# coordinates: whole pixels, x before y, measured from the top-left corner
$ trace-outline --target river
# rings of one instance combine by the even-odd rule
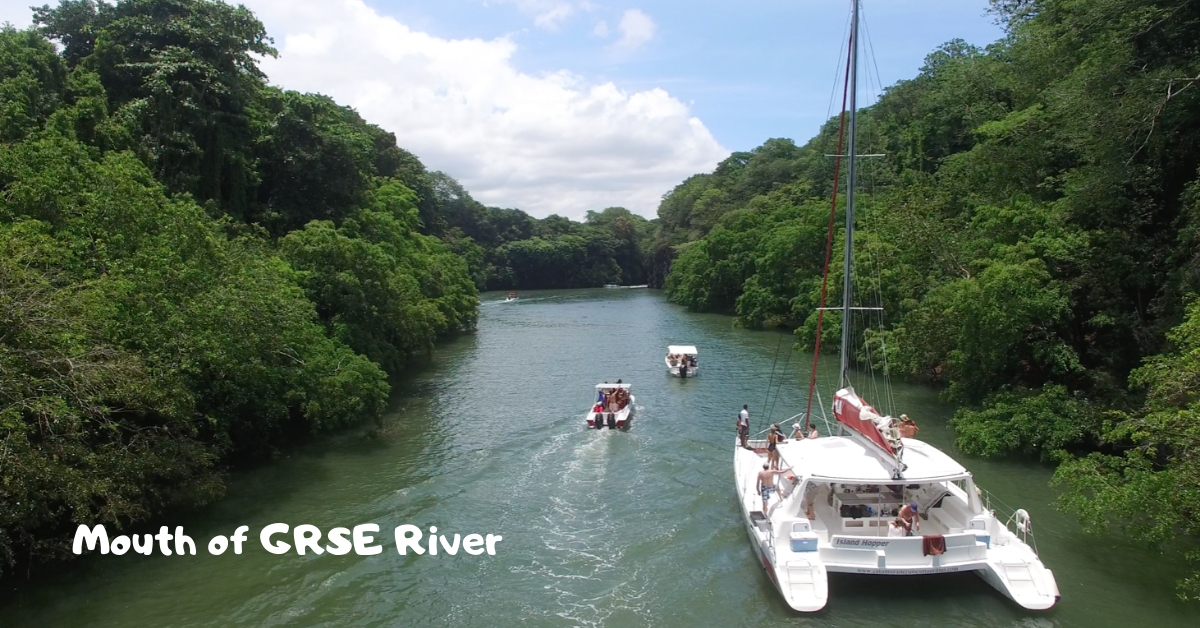
[[[815,616],[794,615],[781,602],[750,550],[733,494],[731,461],[734,417],[743,402],[750,405],[756,431],[763,426],[769,382],[781,383],[771,418],[778,422],[802,410],[811,356],[787,351],[790,340],[775,333],[735,329],[727,316],[689,314],[648,289],[527,292],[518,303],[502,303],[502,295],[484,294],[478,332],[440,345],[433,361],[398,384],[392,413],[379,434],[346,433],[230,479],[228,497],[209,509],[163,522],[183,526],[201,547],[199,556],[92,556],[0,594],[0,625],[5,628],[99,626],[386,626],[442,624],[460,626],[918,626],[1196,626],[1200,608],[1177,601],[1173,583],[1187,571],[1177,553],[1159,554],[1115,536],[1086,537],[1072,519],[1054,510],[1049,468],[1032,462],[969,459],[955,452],[945,425],[953,410],[928,388],[894,383],[896,405],[920,422],[922,438],[955,454],[996,497],[1031,513],[1042,560],[1055,572],[1063,598],[1049,613],[1026,613],[971,573],[905,579],[833,574],[828,608]],[[271,555],[258,546],[257,531],[273,521],[330,528],[377,522],[387,543],[377,556]],[[502,534],[496,556],[399,556],[389,537],[393,527],[407,523],[451,533]],[[619,378],[633,383],[638,413],[629,431],[586,431],[581,420],[597,382]],[[695,343],[701,352],[701,377],[684,381],[666,376],[662,356],[668,343]],[[206,540],[245,524],[252,532],[244,555],[207,556]]]

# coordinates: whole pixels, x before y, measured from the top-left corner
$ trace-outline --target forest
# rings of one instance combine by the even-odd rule
[[[390,377],[431,352],[438,339],[474,329],[480,289],[579,287],[646,282],[642,250],[653,225],[619,207],[590,212],[584,224],[555,216],[537,221],[519,210],[483,207],[447,174],[431,172],[392,135],[326,96],[282,90],[269,84],[255,59],[277,54],[262,24],[247,9],[211,0],[67,0],[35,9],[33,29],[0,28],[0,576],[66,555],[65,539],[77,524],[126,526],[176,508],[203,504],[222,496],[225,469],[275,456],[315,433],[379,419],[388,402]]]
[[[859,111],[859,153],[885,156],[861,160],[854,273],[862,305],[883,306],[882,320],[869,324],[852,321],[859,364],[943,387],[945,397],[961,405],[952,422],[959,447],[972,455],[1036,457],[1056,465],[1061,507],[1076,514],[1089,531],[1120,526],[1135,539],[1175,552],[1200,536],[1200,222],[1200,4],[1171,0],[991,0],[992,15],[1005,27],[1006,37],[983,50],[954,40],[930,54],[918,76],[886,88],[876,103]],[[805,146],[774,138],[749,153],[735,153],[712,172],[689,177],[663,200],[651,256],[674,260],[664,281],[669,298],[694,310],[732,313],[743,326],[794,328],[799,347],[814,346],[829,214],[840,118],[835,117]],[[842,322],[834,313],[822,330],[822,351],[837,351]],[[836,262],[830,273],[828,301],[840,303],[842,271]],[[1200,598],[1199,570],[1179,585],[1180,596]],[[833,260],[841,260],[843,231],[834,236]],[[838,202],[837,225],[844,221],[844,193]]]

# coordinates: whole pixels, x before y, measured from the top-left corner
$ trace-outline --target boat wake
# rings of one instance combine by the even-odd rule
[[[599,626],[623,618],[645,620],[651,616],[649,606],[640,602],[649,592],[650,580],[639,577],[640,571],[624,562],[628,540],[622,536],[622,521],[611,511],[611,492],[624,492],[628,481],[614,464],[614,449],[624,435],[610,430],[593,430],[589,432],[558,435],[533,455],[526,483],[529,489],[542,491],[546,497],[540,516],[523,524],[532,536],[536,536],[544,549],[537,558],[511,568],[509,573],[528,579],[530,585],[539,586],[553,601],[551,605],[526,609],[530,614],[565,619],[580,626]]]

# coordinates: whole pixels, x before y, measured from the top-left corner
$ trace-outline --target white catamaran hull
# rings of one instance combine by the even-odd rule
[[[828,572],[881,575],[906,576],[972,571],[1025,609],[1042,610],[1052,607],[1060,596],[1052,572],[1044,567],[1033,550],[990,516],[990,530],[941,529],[946,547],[943,555],[928,556],[923,553],[922,537],[888,537],[876,523],[886,526],[886,518],[855,520],[863,532],[846,534],[847,529],[833,529],[825,523],[830,520],[842,521],[822,496],[815,499],[817,520],[811,521],[804,515],[798,481],[796,492],[782,498],[775,492],[769,502],[768,518],[761,517],[762,501],[756,487],[758,473],[767,459],[763,453],[735,447],[735,490],[753,552],[774,585],[792,609],[801,612],[820,611],[828,602]],[[766,447],[765,441],[749,441],[760,452]],[[936,513],[933,526],[926,519],[925,526],[934,527],[943,513]],[[791,441],[783,446],[805,441]],[[843,440],[835,438],[820,441]]]

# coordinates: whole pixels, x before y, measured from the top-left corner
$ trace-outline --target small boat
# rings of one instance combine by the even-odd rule
[[[911,577],[929,574],[973,571],[1024,609],[1043,610],[1053,607],[1061,596],[1054,575],[1039,558],[1026,510],[996,511],[989,496],[975,485],[971,473],[942,450],[915,438],[917,427],[905,414],[898,419],[875,409],[856,393],[850,381],[851,324],[842,325],[840,379],[832,400],[833,433],[821,438],[749,440],[745,448],[734,440],[734,478],[737,498],[754,555],[788,605],[798,612],[814,612],[826,607],[829,593],[828,572]],[[860,0],[853,1],[847,73],[849,104],[841,114],[848,117],[848,171],[841,321],[853,321],[851,313],[879,308],[853,308],[854,189],[856,177],[856,89]],[[819,304],[813,368],[809,385],[809,409],[793,418],[805,422],[804,433],[811,429],[813,391],[817,388],[817,367],[829,269],[827,261]],[[773,452],[783,473],[763,472]],[[832,220],[826,259],[832,251]],[[837,202],[835,185],[831,213]]]
[[[597,396],[596,401],[586,415],[587,426],[599,429],[606,426],[611,429],[627,427],[634,413],[635,399],[630,393],[632,384],[626,383],[606,383],[596,384]]]
[[[695,346],[687,345],[670,345],[664,359],[669,373],[674,376],[684,378],[698,376],[697,350]]]
[[[504,301],[505,303],[514,302],[520,300],[515,291],[510,291]]]
[[[606,289],[617,289],[623,287],[618,284],[608,283],[607,283],[602,286]]]

